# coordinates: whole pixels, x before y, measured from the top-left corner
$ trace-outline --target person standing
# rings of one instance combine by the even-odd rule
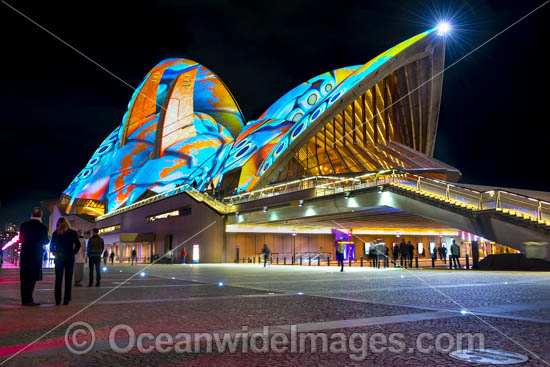
[[[50,247],[51,251],[55,256],[55,295],[56,305],[60,305],[61,299],[63,276],[65,277],[64,305],[68,305],[71,299],[72,284],[75,256],[79,251],[81,246],[77,232],[71,229],[69,223],[64,217],[60,217],[57,222],[56,229],[52,236],[52,239]]]
[[[266,243],[264,245],[262,251],[263,257],[264,255],[264,268],[266,267],[267,261],[269,257],[270,253],[270,250]]]
[[[408,263],[409,268],[412,268],[412,264],[414,252],[414,247],[411,242],[410,239],[407,243],[408,252],[407,253],[407,257],[409,261],[409,265]]]
[[[92,230],[92,237],[88,240],[87,249],[87,253],[89,261],[89,280],[88,287],[91,287],[93,283],[93,279],[94,267],[96,274],[96,287],[100,287],[101,273],[100,269],[101,261],[101,255],[104,251],[104,243],[103,239],[99,235],[99,231],[97,227]]]
[[[381,262],[385,261],[384,260],[386,247],[384,243],[379,239],[375,240],[377,242],[375,246],[376,262],[376,266],[379,270],[381,266]]]
[[[110,257],[111,265],[114,265],[114,261],[115,255],[113,250],[111,250]]]
[[[181,256],[182,260],[181,261],[182,264],[185,264],[186,258],[186,250],[184,247],[181,252]]]
[[[82,233],[82,230],[78,230],[77,232],[80,244],[81,245],[79,250],[75,256],[74,276],[75,282],[74,286],[78,287],[82,286],[81,282],[83,279],[84,266],[86,254],[86,244],[85,239]]]
[[[338,241],[337,244],[336,257],[338,262],[338,266],[341,266],[341,270],[339,271],[343,272],[344,264],[344,245],[342,241]]]
[[[42,280],[42,266],[43,246],[49,242],[48,232],[48,228],[41,222],[42,218],[42,210],[39,208],[34,208],[32,212],[31,220],[21,224],[20,231],[19,240],[21,244],[20,265],[20,280],[21,300],[22,306],[38,306],[41,304],[33,301],[33,292],[37,281]]]
[[[137,259],[137,253],[135,249],[136,248],[133,248],[131,254],[131,264],[133,267],[134,261],[137,263],[136,257]]]
[[[103,251],[103,261],[104,265],[107,265],[107,261],[109,254],[108,249],[105,249],[104,253]]]
[[[400,259],[400,264],[403,269],[403,267],[407,268],[407,261],[408,247],[406,241],[405,243],[405,239],[402,239],[402,240],[399,247]]]
[[[399,255],[399,245],[396,243],[395,242],[392,248],[392,257],[394,265],[396,268]]]
[[[458,244],[457,245],[455,240],[454,239],[450,249],[451,253],[452,264],[450,264],[451,268],[454,264],[455,268],[456,269],[460,269],[461,265],[460,264],[459,257],[460,259],[460,248]]]
[[[435,264],[436,259],[437,261],[438,249],[434,243],[433,249],[432,247],[430,253],[433,263]]]

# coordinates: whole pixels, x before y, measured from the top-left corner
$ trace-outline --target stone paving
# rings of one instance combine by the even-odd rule
[[[550,272],[491,272],[469,271],[348,268],[341,274],[335,267],[263,266],[255,264],[196,265],[110,266],[103,273],[102,286],[73,288],[72,303],[67,306],[54,306],[52,269],[46,269],[44,278],[35,291],[35,300],[43,304],[39,307],[26,308],[19,305],[18,269],[0,269],[0,366],[105,366],[286,365],[476,366],[449,358],[448,352],[457,348],[458,333],[481,334],[486,348],[506,350],[530,356],[527,366],[550,366]],[[172,348],[185,339],[184,332],[198,339],[194,333],[223,333],[231,337],[263,333],[253,342],[237,340],[233,353],[212,341],[212,352],[206,339],[181,343],[185,348],[162,352],[163,345]],[[117,353],[109,343],[110,335],[115,325],[129,325],[137,336],[142,335],[143,347]],[[95,341],[91,350],[83,355],[71,354],[66,345],[66,335],[73,349],[91,340],[90,334],[66,334],[70,324],[84,321],[94,329]],[[276,342],[282,338],[292,341],[308,333],[316,333],[316,339],[305,338],[294,351],[290,342],[286,351],[278,351]],[[117,346],[126,346],[130,341],[127,331],[113,334]],[[152,341],[163,332],[176,339],[156,346]],[[328,339],[325,351],[323,337]]]

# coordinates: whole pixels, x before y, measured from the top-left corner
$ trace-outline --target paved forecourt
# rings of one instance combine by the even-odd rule
[[[340,365],[353,363],[395,365],[471,365],[450,358],[448,352],[458,333],[482,334],[486,347],[524,354],[530,357],[528,366],[546,366],[550,353],[545,343],[550,337],[550,274],[540,272],[496,272],[351,268],[342,273],[335,267],[263,266],[255,264],[203,264],[199,265],[107,266],[103,273],[102,286],[73,288],[73,300],[69,306],[54,306],[53,271],[45,268],[44,280],[37,285],[35,300],[43,304],[39,307],[20,307],[18,269],[0,269],[0,363],[16,366],[83,365],[137,365],[164,366],[232,363],[266,365],[271,364]],[[255,340],[253,350],[243,348],[244,338],[233,351],[214,345],[211,352],[205,340],[197,340],[197,349],[164,351],[157,349],[154,340],[161,333],[168,333],[175,340],[164,344],[173,347],[181,338],[181,333],[224,333],[230,336],[259,333],[271,338],[278,333],[293,341],[293,333],[326,333],[330,345],[328,351],[323,349],[323,338],[304,341],[305,351],[279,348],[269,339],[269,350],[261,350],[262,340]],[[95,342],[91,351],[83,354],[71,353],[66,346],[66,334],[71,346],[91,339],[89,335],[72,336],[67,328],[75,322],[85,322],[93,328]],[[146,344],[146,352],[136,347],[126,351],[114,351],[109,342],[111,333],[121,347],[130,342],[128,331],[116,325],[127,325]],[[393,348],[388,339],[397,334],[403,348]],[[332,341],[347,338],[348,346],[333,346]],[[364,334],[368,340],[368,351],[359,348]],[[38,341],[17,355],[13,355],[34,340]],[[429,351],[435,339],[442,343]],[[427,333],[418,345],[419,336]]]

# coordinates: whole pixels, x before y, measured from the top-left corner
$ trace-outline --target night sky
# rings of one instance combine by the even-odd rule
[[[287,1],[230,2],[219,0],[200,1],[114,2],[29,2],[7,0],[10,4],[135,88],[151,68],[166,57],[185,57],[202,63],[221,77],[236,98],[247,120],[255,119],[280,96],[298,84],[320,73],[344,66],[362,64],[394,45],[433,26],[441,16],[452,18],[453,33],[447,44],[446,65],[450,64],[538,6],[544,1],[348,1]],[[2,62],[4,69],[2,85],[0,226],[9,221],[19,223],[28,217],[30,208],[45,199],[57,198],[87,162],[102,140],[120,123],[133,90],[5,5],[0,3],[2,30]],[[547,5],[445,73],[435,157],[460,169],[463,175],[462,182],[549,191],[548,164],[550,138],[548,134],[548,59],[542,55],[549,45],[550,5]]]

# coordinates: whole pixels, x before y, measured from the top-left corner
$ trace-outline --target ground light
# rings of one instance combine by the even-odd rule
[[[219,286],[223,286],[225,284],[223,282],[219,282],[218,284]]]
[[[145,272],[141,272],[140,275],[141,277],[145,277],[146,273]]]
[[[451,29],[451,26],[449,22],[447,21],[440,21],[436,27],[437,33],[438,35],[443,36],[449,33]]]
[[[464,310],[462,310],[459,312],[463,315],[469,314],[468,313],[468,311]]]
[[[299,292],[296,294],[300,295],[303,295],[303,292]]]
[[[102,269],[105,273],[107,271],[107,267],[103,266],[105,267],[102,267]]]

